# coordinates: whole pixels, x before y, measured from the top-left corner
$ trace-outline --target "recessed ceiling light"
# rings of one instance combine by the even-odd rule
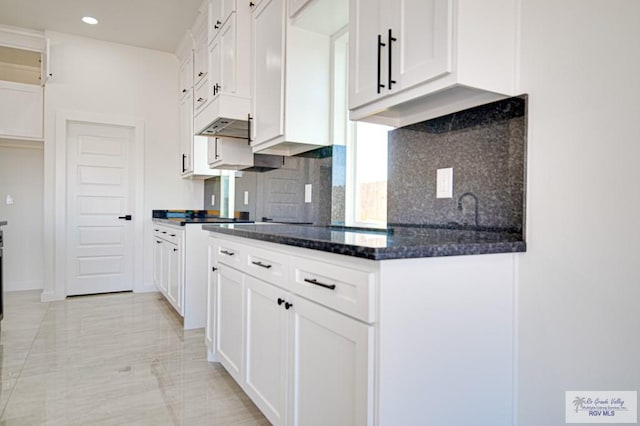
[[[88,16],[86,16],[82,18],[82,21],[87,24],[94,25],[98,24],[98,20],[95,18]]]

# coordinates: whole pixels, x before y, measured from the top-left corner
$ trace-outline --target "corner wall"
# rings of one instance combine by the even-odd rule
[[[591,0],[552,1],[522,0],[522,38],[521,91],[529,94],[527,252],[520,257],[519,426],[565,425],[565,390],[640,390],[640,230],[640,166],[640,106],[640,3],[629,0],[606,2]]]
[[[0,140],[0,220],[8,221],[8,226],[2,227],[4,243],[3,258],[4,278],[3,287],[5,291],[37,290],[43,288],[44,243],[43,236],[43,153],[42,144],[19,141],[12,142]],[[14,201],[13,205],[6,205],[6,195],[11,195]]]

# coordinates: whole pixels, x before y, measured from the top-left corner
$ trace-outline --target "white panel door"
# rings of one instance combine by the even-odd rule
[[[102,124],[68,122],[67,134],[67,295],[77,295],[133,290],[133,222],[118,218],[132,213],[134,206],[134,177],[133,172],[134,133],[132,128]]]
[[[288,293],[272,285],[249,276],[245,276],[246,314],[246,349],[245,390],[251,398],[273,425],[285,425],[287,361],[287,315],[291,307],[290,300],[285,300]]]

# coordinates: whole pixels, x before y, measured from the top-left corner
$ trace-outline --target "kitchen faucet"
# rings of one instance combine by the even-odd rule
[[[471,197],[474,199],[475,203],[475,217],[474,215],[475,223],[476,228],[478,225],[478,199],[474,193],[470,192],[465,192],[458,198],[458,202],[457,203],[458,210],[462,211],[463,209],[462,203],[462,199],[467,196]]]

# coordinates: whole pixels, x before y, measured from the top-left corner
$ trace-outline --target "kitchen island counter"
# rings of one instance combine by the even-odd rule
[[[526,246],[521,233],[509,232],[476,231],[467,229],[447,229],[423,227],[395,227],[388,230],[365,230],[361,228],[310,226],[258,223],[260,224],[232,224],[204,225],[202,230],[252,239],[357,257],[374,260],[471,255],[497,253],[526,252]]]

